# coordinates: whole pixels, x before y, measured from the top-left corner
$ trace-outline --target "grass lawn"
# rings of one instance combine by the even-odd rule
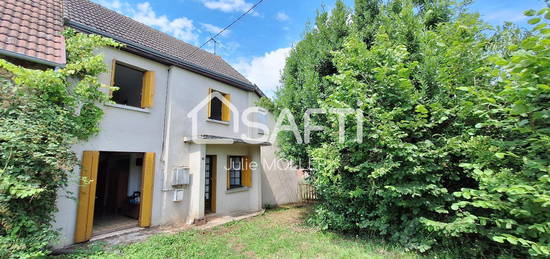
[[[303,224],[303,219],[308,208],[301,207],[297,208],[270,210],[263,215],[237,222],[233,222],[204,231],[192,230],[172,235],[160,235],[152,237],[144,242],[123,246],[108,248],[102,248],[97,245],[70,257],[105,258],[187,258],[193,257],[218,258],[337,258],[420,258],[421,256],[412,252],[405,252],[404,249],[381,242],[369,241],[346,237],[333,233],[321,231]]]

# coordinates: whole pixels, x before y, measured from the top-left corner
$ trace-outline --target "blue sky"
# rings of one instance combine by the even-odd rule
[[[293,44],[299,41],[307,23],[313,20],[317,10],[323,6],[329,10],[334,6],[334,0],[264,0],[252,14],[245,17],[233,26],[225,33],[217,38],[216,52],[253,82],[259,85],[270,96],[278,85],[280,70],[284,65],[285,58]],[[257,0],[93,0],[105,6],[194,45],[200,45],[251,7]],[[499,25],[506,21],[514,22],[522,26],[526,26],[526,19],[522,14],[525,9],[539,9],[545,6],[544,0],[478,0],[469,8],[475,12],[479,12],[484,20],[494,25]],[[209,44],[204,48],[209,51],[214,52],[214,44]],[[353,6],[353,0],[344,0],[348,6]]]

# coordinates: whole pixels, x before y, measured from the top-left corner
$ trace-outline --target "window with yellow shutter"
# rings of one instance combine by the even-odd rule
[[[119,89],[111,93],[111,99],[118,104],[142,108],[149,108],[153,106],[155,86],[155,72],[142,69],[114,60],[113,59],[111,85],[116,87]]]
[[[228,159],[227,189],[231,189],[245,187],[252,187],[252,182],[251,161],[249,157],[245,156],[229,156]]]
[[[223,121],[230,121],[231,116],[231,112],[228,104],[226,104],[231,102],[231,98],[230,94],[223,93],[219,91],[211,89],[209,89],[209,94],[215,93],[219,93],[225,99],[227,103],[225,103],[215,95],[210,101],[208,108],[208,118],[212,120]]]
[[[228,176],[229,180],[228,182],[229,184],[228,189],[231,189],[243,187],[242,175],[243,171],[243,157],[239,156],[229,156],[229,165]]]

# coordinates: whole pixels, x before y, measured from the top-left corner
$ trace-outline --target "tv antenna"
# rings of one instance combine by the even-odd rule
[[[212,35],[213,34],[209,34],[211,35],[211,40],[209,40],[213,43],[213,47],[214,55],[216,55],[216,51],[218,42]]]

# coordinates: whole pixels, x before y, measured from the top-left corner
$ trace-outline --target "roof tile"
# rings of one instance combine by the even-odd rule
[[[6,50],[10,51],[14,51],[16,50],[16,46],[11,44],[7,44],[5,47]]]
[[[61,64],[65,64],[65,58],[64,39],[62,36],[63,24],[62,5],[61,0],[0,0],[0,41],[8,43],[4,46],[0,45],[0,49],[4,49],[22,55],[43,60],[50,63]],[[42,38],[42,40],[37,39]]]

